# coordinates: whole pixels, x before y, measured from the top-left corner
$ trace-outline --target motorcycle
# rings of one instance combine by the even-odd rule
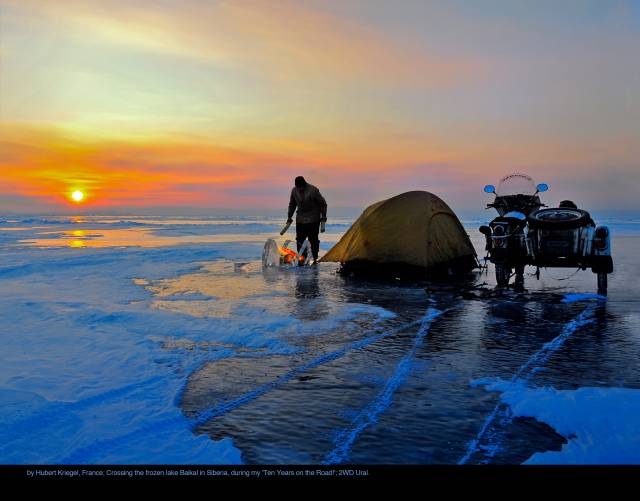
[[[557,267],[573,267],[584,270],[590,268],[597,277],[598,294],[607,294],[607,275],[613,272],[613,262],[611,254],[611,236],[608,226],[596,226],[588,212],[578,208],[573,202],[566,200],[560,203],[558,208],[549,208],[541,202],[538,194],[548,191],[548,184],[535,184],[532,178],[524,174],[511,174],[500,180],[497,188],[492,185],[485,185],[484,191],[495,195],[493,203],[488,204],[486,208],[494,208],[499,215],[488,224],[480,227],[479,231],[485,235],[487,256],[495,267],[496,281],[499,288],[508,287],[512,271],[515,275],[514,288],[524,289],[524,268],[528,265],[537,267],[536,276],[539,280],[540,268]]]

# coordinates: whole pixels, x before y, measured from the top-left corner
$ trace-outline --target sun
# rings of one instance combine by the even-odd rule
[[[80,202],[84,199],[84,193],[78,189],[71,194],[71,196],[74,201],[79,203]]]

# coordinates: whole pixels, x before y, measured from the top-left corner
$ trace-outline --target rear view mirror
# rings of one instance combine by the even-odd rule
[[[495,193],[495,187],[492,185],[486,185],[484,188],[484,192],[489,193]]]
[[[548,190],[549,188],[547,184],[543,183],[539,184],[538,184],[536,188],[538,192],[544,192]]]

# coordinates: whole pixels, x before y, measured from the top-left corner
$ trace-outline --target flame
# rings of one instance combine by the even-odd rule
[[[286,264],[290,264],[296,260],[297,258],[300,262],[304,262],[305,257],[302,255],[299,256],[295,251],[286,247],[282,247],[278,246],[278,249],[282,256],[282,261]]]

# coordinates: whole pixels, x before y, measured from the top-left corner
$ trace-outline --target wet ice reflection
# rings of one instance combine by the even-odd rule
[[[182,235],[177,233],[173,234],[168,230],[160,228],[136,228],[134,229],[99,229],[48,231],[36,232],[33,238],[19,240],[20,245],[28,247],[80,247],[73,242],[83,241],[82,247],[100,248],[111,247],[166,247],[185,244],[234,243],[248,243],[263,242],[267,239],[272,237],[273,233],[237,234],[228,233],[218,234],[192,234]],[[336,242],[341,234],[333,233],[324,233],[323,242]]]

